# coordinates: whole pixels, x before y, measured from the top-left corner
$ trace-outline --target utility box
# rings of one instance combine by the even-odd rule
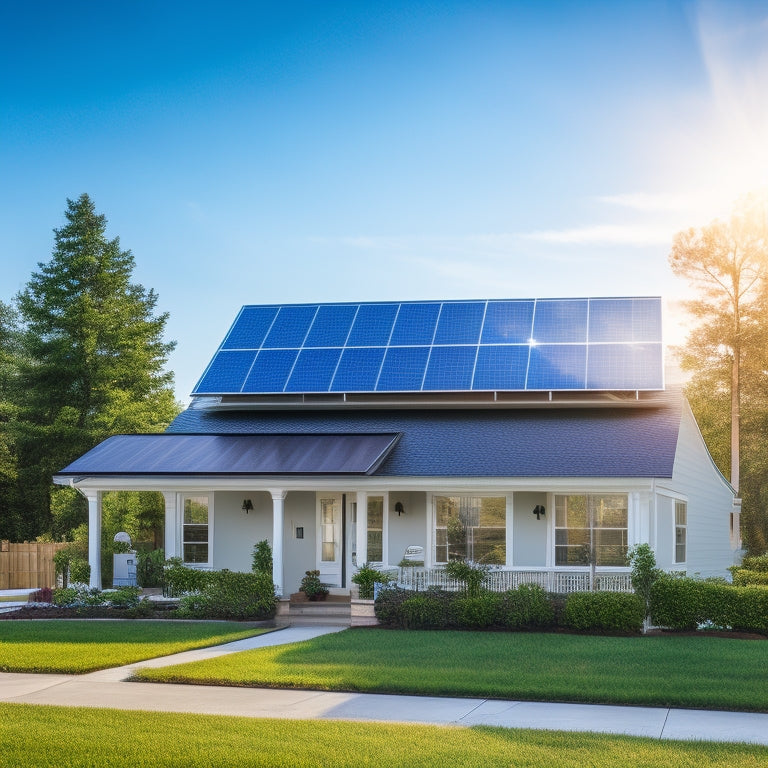
[[[137,557],[136,552],[113,554],[113,587],[128,586],[137,586],[137,567],[136,569]]]

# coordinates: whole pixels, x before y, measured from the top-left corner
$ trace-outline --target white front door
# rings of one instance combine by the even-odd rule
[[[343,556],[341,535],[342,531],[342,495],[338,493],[326,493],[322,492],[317,495],[317,529],[318,533],[317,568],[320,572],[320,580],[325,584],[337,587],[342,586],[342,564]]]

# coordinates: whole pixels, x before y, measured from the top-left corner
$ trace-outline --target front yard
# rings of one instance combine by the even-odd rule
[[[368,692],[479,697],[756,711],[768,711],[768,645],[767,641],[681,636],[635,637],[608,637],[537,633],[501,633],[359,629],[324,636],[304,643],[254,650],[185,665],[138,670],[137,680],[223,685],[283,687]]]

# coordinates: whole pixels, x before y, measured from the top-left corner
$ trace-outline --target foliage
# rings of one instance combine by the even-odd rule
[[[268,540],[264,539],[259,541],[254,545],[252,559],[252,572],[257,573],[268,574],[271,580],[273,573],[273,561],[272,550]]]
[[[100,607],[98,606],[126,609],[136,608],[141,601],[141,590],[137,587],[125,586],[112,590],[104,591],[84,585],[53,589],[50,602],[59,607]]]
[[[2,628],[3,641],[0,645],[0,671],[78,674],[109,667],[122,665],[202,647],[228,642],[259,634],[259,630],[245,629],[241,625],[219,622],[133,621],[98,621],[79,619],[69,621],[37,619],[30,621],[5,621]]]
[[[646,617],[650,612],[650,603],[651,589],[657,578],[662,574],[656,566],[655,556],[650,546],[646,542],[632,547],[627,553],[627,561],[631,567],[631,580],[634,591],[643,599]]]
[[[668,574],[664,574],[656,580],[651,589],[651,620],[654,625],[676,630],[687,631],[696,629],[698,625],[707,620],[706,612],[701,601],[701,582],[688,577]]]
[[[40,264],[15,302],[19,318],[17,354],[13,356],[13,383],[10,394],[16,413],[13,444],[16,462],[15,493],[0,488],[0,505],[10,508],[10,518],[25,521],[23,533],[28,539],[49,531],[58,539],[84,520],[82,501],[60,516],[58,530],[54,531],[49,496],[52,475],[103,439],[115,433],[154,432],[163,430],[179,411],[172,392],[172,374],[163,370],[174,344],[162,341],[168,314],[156,314],[157,294],[131,281],[135,262],[130,252],[121,250],[118,239],[106,239],[106,217],[97,213],[91,199],[84,194],[76,200],[68,200],[64,226],[54,231],[55,243],[51,260]]]
[[[337,768],[350,768],[384,762],[393,766],[492,768],[515,766],[573,768],[625,768],[630,762],[633,766],[719,768],[755,768],[768,762],[768,748],[759,745],[706,742],[679,742],[614,735],[480,727],[451,729],[430,725],[394,723],[366,723],[364,728],[353,722],[237,718],[217,716],[46,706],[0,704],[0,719],[4,728],[4,757],[6,764],[28,768],[83,768],[97,763],[102,768],[152,764],[153,768],[210,768],[260,768],[331,765]],[[159,739],[157,733],[173,734],[173,738]]]
[[[53,557],[56,573],[62,576],[64,587],[71,583],[88,583],[90,578],[90,567],[88,560],[87,541],[80,540],[69,544],[55,553]]]
[[[768,572],[741,568],[733,570],[733,584],[737,586],[757,585],[768,586]]]
[[[359,595],[360,599],[369,600],[374,598],[374,584],[378,583],[386,585],[391,582],[392,577],[388,573],[372,568],[366,562],[352,577],[351,581],[359,586]]]
[[[553,600],[540,585],[521,585],[502,594],[502,599],[497,620],[500,627],[511,630],[525,629],[530,630],[549,627],[555,625],[555,613],[553,605]]]
[[[211,581],[213,572],[204,570],[187,567],[179,556],[167,559],[163,569],[163,594],[167,597],[180,597],[187,594],[201,591]]]
[[[449,621],[451,625],[462,629],[477,630],[489,629],[496,625],[500,612],[502,597],[500,593],[487,592],[474,595],[462,594],[450,602],[450,616]]]
[[[163,583],[165,558],[163,549],[157,549],[153,550],[137,550],[137,582],[141,587],[148,588],[152,588],[161,587]]]
[[[478,596],[482,590],[483,585],[488,573],[488,567],[482,565],[462,560],[452,560],[447,563],[445,567],[446,575],[453,579],[463,583],[467,594],[471,596]]]
[[[52,603],[52,599],[53,589],[49,587],[43,587],[36,590],[29,595],[28,602],[39,603]]]
[[[566,626],[579,631],[620,633],[625,634],[636,634],[642,630],[645,613],[645,607],[642,599],[639,595],[616,592],[596,592],[577,592],[569,594],[566,600],[564,618]]]
[[[329,591],[327,587],[323,585],[320,579],[320,574],[319,570],[307,570],[301,581],[300,590],[306,595],[309,600],[317,600],[322,599],[328,595]]]
[[[744,558],[741,564],[743,568],[753,571],[768,573],[768,554],[761,554],[763,555],[748,556]]]
[[[767,493],[768,463],[761,448],[768,418],[768,389],[765,382],[768,365],[768,324],[765,319],[768,305],[768,243],[763,196],[752,195],[742,200],[728,221],[716,221],[705,227],[683,231],[675,236],[669,259],[674,273],[686,279],[697,289],[697,298],[685,304],[696,323],[684,347],[678,351],[682,367],[693,375],[685,391],[715,461],[744,499],[742,519],[745,542],[751,551],[763,551],[768,540]]]
[[[286,647],[265,648],[162,669],[144,669],[139,672],[140,679],[172,682],[409,694],[432,696],[472,696],[497,699],[567,701],[632,705],[768,711],[768,694],[764,675],[757,672],[765,667],[765,642],[695,636],[602,636],[556,633],[460,632],[405,631],[380,628],[364,628],[335,633]]]
[[[178,613],[178,617],[237,620],[263,620],[273,618],[277,607],[277,599],[271,573],[246,573],[226,571],[212,572],[210,580],[200,591],[182,597]]]

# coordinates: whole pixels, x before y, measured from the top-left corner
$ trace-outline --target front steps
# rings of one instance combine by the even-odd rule
[[[278,610],[277,621],[284,621],[292,626],[343,626],[347,627],[351,625],[351,604],[349,595],[330,595],[323,601],[309,602],[303,593],[296,593],[291,595],[285,610],[283,601]]]

